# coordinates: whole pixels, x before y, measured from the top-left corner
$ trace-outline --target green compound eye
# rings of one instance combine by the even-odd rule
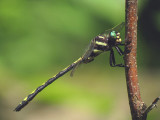
[[[116,32],[114,31],[113,30],[110,34],[111,37],[116,38]]]

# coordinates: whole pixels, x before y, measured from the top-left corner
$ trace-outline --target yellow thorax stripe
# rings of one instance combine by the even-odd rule
[[[99,35],[98,37],[104,39],[104,37]]]
[[[103,46],[107,46],[107,43],[96,41],[96,44],[99,45]]]
[[[96,53],[103,52],[101,50],[95,49],[94,48],[93,52]]]

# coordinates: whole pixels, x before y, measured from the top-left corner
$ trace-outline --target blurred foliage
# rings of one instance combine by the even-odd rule
[[[109,5],[108,3],[103,1],[103,4],[98,1],[90,1],[82,1],[70,0],[69,2],[64,0],[62,1],[55,0],[51,1],[22,0],[10,1],[3,0],[0,5],[1,9],[0,13],[1,43],[0,49],[1,53],[1,61],[11,69],[20,74],[26,73],[27,76],[29,71],[30,75],[31,73],[39,70],[40,69],[45,69],[50,66],[54,66],[54,64],[61,65],[66,62],[68,64],[69,64],[82,55],[87,45],[93,37],[107,29],[111,28],[116,24],[118,24],[124,21],[124,3],[121,1],[117,1],[120,3],[115,5],[113,0]],[[115,8],[110,5],[110,4],[114,4]],[[118,15],[116,12],[119,12],[119,17]],[[107,10],[109,12],[103,12]],[[23,70],[23,73],[20,72]],[[121,4],[121,6],[118,5]]]
[[[21,98],[28,94],[28,91],[32,90],[36,86],[42,83],[57,72],[73,62],[84,53],[87,46],[92,38],[110,28],[111,28],[125,20],[125,0],[45,0],[1,0],[0,3],[0,69],[0,106],[6,110],[5,112],[9,114],[10,108],[16,105]],[[109,53],[104,53],[96,58],[94,62],[86,65],[82,65],[75,73],[74,79],[69,78],[69,75],[61,78],[61,81],[55,83],[54,87],[50,87],[45,90],[41,94],[36,100],[42,101],[42,104],[63,104],[67,103],[71,106],[89,106],[94,111],[104,113],[108,110],[107,114],[109,114],[112,108],[123,92],[125,92],[126,102],[127,100],[127,95],[124,81],[124,70],[109,67]],[[153,2],[152,0],[143,0],[139,2],[139,11],[138,34],[138,51],[137,55],[138,61],[138,68],[141,71],[152,70],[159,69],[160,65],[160,56],[156,54],[160,49],[159,45],[160,43],[159,39],[160,29],[160,10],[158,0]],[[123,62],[122,58],[116,53],[116,58],[117,62]],[[124,85],[120,91],[118,89],[118,85]],[[124,29],[122,32],[122,37],[124,40]],[[4,113],[1,109],[0,116]],[[119,91],[119,95],[116,92]]]

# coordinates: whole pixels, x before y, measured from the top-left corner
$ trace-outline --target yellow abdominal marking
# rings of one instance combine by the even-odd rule
[[[44,83],[41,84],[44,85],[45,85],[45,81]]]
[[[23,101],[27,101],[27,98],[29,97],[25,97]]]
[[[69,66],[67,66],[67,67],[62,70],[62,71],[66,70]],[[53,76],[54,77],[57,75]]]
[[[79,58],[79,59],[74,62],[74,64],[75,64],[82,60],[82,57]],[[61,71],[63,71],[67,69],[70,65],[68,66]],[[57,74],[53,76],[53,78],[56,77]],[[42,85],[43,85],[43,84],[42,83]]]
[[[29,97],[25,97],[23,101],[27,101],[27,98]],[[32,94],[36,91],[35,90],[30,93],[31,94]]]
[[[35,90],[30,93],[31,94],[32,94],[36,91]]]
[[[76,63],[82,60],[81,56],[79,59],[74,62],[75,63]]]
[[[107,46],[107,44],[103,42],[100,42],[96,41],[96,44],[99,45],[103,46]]]

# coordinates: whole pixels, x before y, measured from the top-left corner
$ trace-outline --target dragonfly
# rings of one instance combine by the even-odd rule
[[[36,95],[49,85],[62,76],[71,70],[72,70],[70,75],[73,76],[73,74],[75,70],[79,65],[83,63],[86,64],[92,62],[94,59],[96,57],[102,53],[109,51],[110,51],[110,58],[109,63],[111,67],[124,67],[124,65],[122,64],[116,64],[114,53],[113,47],[114,48],[115,48],[117,52],[118,52],[120,56],[124,55],[124,53],[120,47],[118,46],[124,46],[124,45],[121,38],[119,30],[120,32],[124,26],[124,22],[122,22],[122,23],[113,28],[110,29],[105,31],[104,33],[98,35],[94,38],[91,41],[86,52],[77,60],[70,65],[65,68],[58,73],[54,76],[45,82],[37,88],[26,97],[25,96],[24,100],[13,110],[17,112],[19,111],[27,105]]]

